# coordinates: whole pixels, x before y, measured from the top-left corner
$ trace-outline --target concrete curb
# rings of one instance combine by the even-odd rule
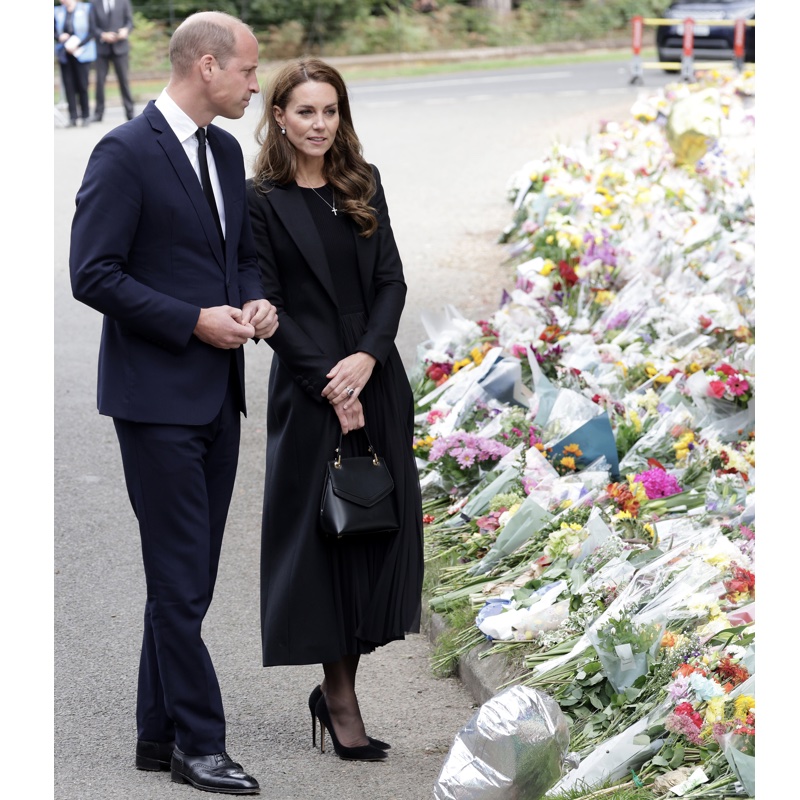
[[[500,687],[513,679],[516,673],[505,657],[495,654],[490,656],[480,657],[492,646],[487,642],[474,647],[465,657],[460,659],[458,667],[458,677],[471,694],[476,704],[481,705],[496,695]],[[448,628],[445,617],[437,613],[428,611],[423,613],[423,625],[430,642],[433,646],[438,639]]]

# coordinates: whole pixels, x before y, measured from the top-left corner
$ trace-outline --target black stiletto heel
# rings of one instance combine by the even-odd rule
[[[316,705],[319,700],[323,695],[320,685],[317,685],[310,695],[308,703],[312,721],[312,745],[316,748],[316,726],[317,718],[315,713]],[[387,750],[391,749],[391,745],[387,743],[369,736],[367,736],[369,743],[380,750]]]
[[[318,700],[315,710],[315,715],[320,723],[320,750],[324,753],[325,730],[329,731],[335,753],[341,758],[347,760],[372,761],[381,761],[386,760],[387,756],[386,752],[370,744],[364,746],[346,747],[339,742],[333,726],[324,696]]]

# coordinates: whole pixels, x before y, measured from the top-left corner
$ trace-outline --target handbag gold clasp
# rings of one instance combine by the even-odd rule
[[[334,469],[341,469],[341,463],[342,459],[340,449],[336,447],[335,452],[336,456],[334,462]]]
[[[372,459],[373,465],[378,466],[380,465],[380,462],[376,452],[374,450],[371,445],[368,448],[368,452],[372,453],[373,458]]]

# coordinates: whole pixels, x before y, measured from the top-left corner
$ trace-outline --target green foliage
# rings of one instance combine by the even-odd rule
[[[412,0],[377,2],[373,0],[218,0],[212,5],[194,0],[137,0],[134,4],[137,15],[161,26],[167,38],[173,28],[192,13],[212,8],[238,16],[254,28],[269,59],[282,59],[310,52],[328,56],[399,52],[420,53],[433,50],[496,46],[507,46],[604,38],[609,34],[627,32],[633,15],[660,16],[668,4],[667,0],[515,0],[511,14],[499,14],[471,0],[437,0],[436,10],[423,13]],[[148,65],[142,57],[142,69],[156,69],[161,65]]]
[[[160,70],[169,69],[169,35],[163,26],[149,19],[136,10],[133,15],[134,21],[134,30],[130,37],[130,68],[135,74],[151,70]]]

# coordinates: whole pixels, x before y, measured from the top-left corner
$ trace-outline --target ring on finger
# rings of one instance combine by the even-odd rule
[[[348,397],[352,397],[355,391],[354,389],[349,387],[345,387],[345,391]]]

